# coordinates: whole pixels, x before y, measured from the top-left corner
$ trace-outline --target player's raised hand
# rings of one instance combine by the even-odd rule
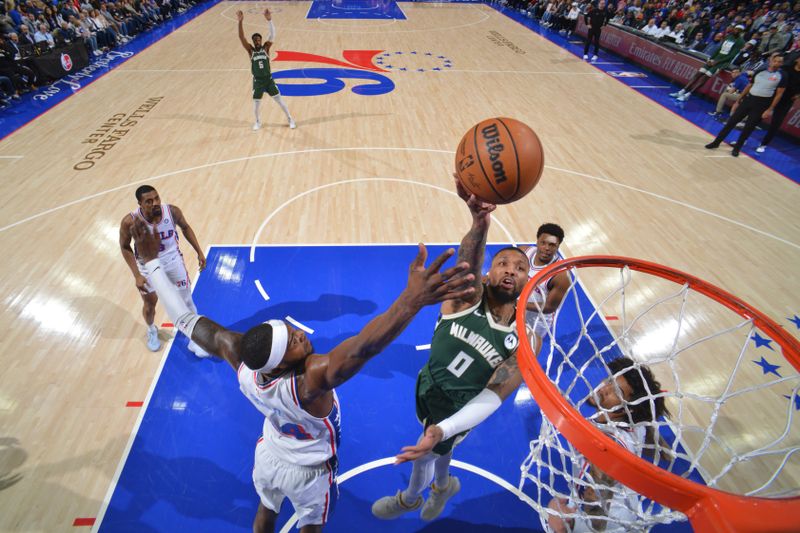
[[[144,262],[157,258],[160,249],[161,241],[159,233],[155,231],[151,232],[146,224],[142,220],[136,219],[133,226],[132,231],[133,238],[136,249],[139,255]]]
[[[424,244],[420,243],[418,254],[410,266],[407,289],[413,299],[420,307],[452,299],[463,299],[468,297],[476,290],[472,285],[475,276],[467,271],[471,268],[467,262],[462,262],[441,272],[442,265],[456,252],[452,247],[437,257],[426,269],[427,250]]]
[[[244,13],[240,10],[239,9],[236,13],[238,21],[241,22],[243,21],[244,17]]]
[[[475,195],[468,192],[463,186],[454,173],[454,179],[457,192],[460,198],[465,201],[471,212],[474,218],[482,219],[488,221],[490,213],[496,209],[496,205],[478,199]]]
[[[416,445],[412,446],[407,446],[402,448],[402,453],[396,456],[395,465],[418,459],[431,452],[436,445],[442,440],[444,435],[442,430],[436,425],[431,425],[426,430],[424,434]]]
[[[272,17],[271,18],[271,13],[269,9],[270,8],[265,8],[264,13],[263,13],[266,20],[270,21]]]

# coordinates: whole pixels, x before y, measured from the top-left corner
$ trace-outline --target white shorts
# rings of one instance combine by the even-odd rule
[[[306,525],[324,525],[328,520],[330,511],[338,496],[338,486],[336,482],[336,457],[332,458],[320,465],[310,466],[295,465],[284,461],[269,453],[269,444],[259,438],[255,451],[255,464],[253,472],[253,482],[262,504],[277,514],[285,497],[289,498],[299,519],[297,526],[298,529]]]
[[[186,289],[191,289],[191,283],[183,260],[180,256],[168,263],[162,263],[162,266],[169,280],[174,283],[179,290]],[[145,285],[145,289],[148,294],[153,293],[154,290],[149,282],[149,278],[142,265],[137,262],[137,266],[141,275],[148,278],[148,281]]]

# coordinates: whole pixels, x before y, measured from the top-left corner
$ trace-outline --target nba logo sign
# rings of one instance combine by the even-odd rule
[[[63,69],[66,71],[70,71],[73,67],[73,63],[70,56],[66,53],[62,53],[60,57],[61,64]]]

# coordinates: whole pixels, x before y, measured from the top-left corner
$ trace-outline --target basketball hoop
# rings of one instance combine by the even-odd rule
[[[800,490],[796,482],[799,470],[791,457],[800,457],[800,431],[793,420],[800,383],[799,375],[783,376],[771,366],[776,379],[752,385],[752,376],[763,377],[749,367],[751,340],[760,333],[780,347],[769,356],[781,357],[800,373],[800,343],[769,318],[745,302],[703,280],[668,267],[636,259],[608,256],[585,256],[559,261],[545,268],[527,283],[519,299],[526,303],[534,287],[566,271],[572,282],[546,338],[548,349],[535,356],[529,343],[520,343],[519,366],[532,395],[544,415],[540,436],[531,443],[531,452],[522,467],[521,490],[526,483],[534,483],[543,526],[553,515],[565,520],[581,519],[579,496],[587,486],[596,487],[596,481],[579,479],[574,466],[584,459],[618,483],[605,488],[623,502],[635,490],[634,521],[615,524],[623,530],[646,530],[657,524],[688,518],[696,532],[798,531],[800,527]],[[674,440],[667,452],[656,451],[652,461],[628,450],[614,439],[615,428],[602,430],[583,415],[601,380],[611,378],[607,363],[615,354],[632,358],[638,366],[649,365],[660,379],[670,381],[666,391],[652,391],[644,401],[663,396],[671,409],[678,412],[678,421],[659,420],[648,423],[659,435],[671,434]],[[739,427],[734,412],[757,395],[780,412],[788,397],[785,422],[761,443],[725,430]],[[707,355],[731,361],[731,368],[718,368],[704,381],[685,369]],[[577,272],[598,284],[586,284],[591,288],[612,288],[590,311]],[[765,477],[744,488],[737,488],[733,473],[753,467]],[[546,497],[571,499],[572,504],[568,511],[547,506]],[[525,335],[526,313],[524,306],[518,306],[516,321],[520,338]],[[661,347],[652,348],[653,329],[660,329]],[[611,525],[614,519],[603,515],[601,530]],[[601,329],[606,332],[600,342],[590,336]],[[567,321],[577,315],[577,328]],[[711,334],[708,323],[718,319]],[[727,372],[730,376],[719,380],[718,373]],[[692,315],[692,307],[698,307],[701,313]]]

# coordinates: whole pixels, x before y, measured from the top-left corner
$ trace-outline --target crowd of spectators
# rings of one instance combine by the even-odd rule
[[[751,71],[765,63],[773,52],[789,53],[800,50],[800,0],[782,2],[766,0],[676,0],[657,1],[643,0],[610,0],[607,7],[613,12],[611,23],[637,31],[653,39],[671,43],[690,51],[712,56],[716,53],[727,35],[737,26],[741,26],[745,46],[732,63],[744,71]],[[578,16],[586,12],[591,2],[587,0],[492,0],[519,11],[543,25],[569,35],[574,29]]]
[[[50,80],[41,79],[29,58],[78,42],[84,44],[90,57],[101,57],[104,52],[126,43],[137,35],[148,30],[180,13],[201,0],[0,0],[0,87],[0,106],[9,105],[9,99],[20,99],[20,94],[37,88]]]

